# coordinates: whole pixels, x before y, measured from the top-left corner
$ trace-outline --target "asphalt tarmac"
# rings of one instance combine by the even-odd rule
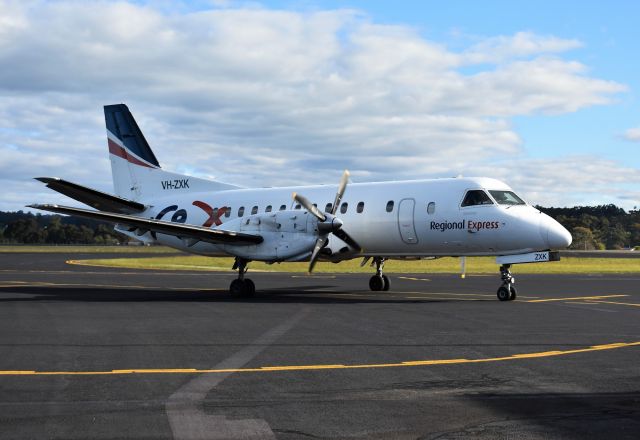
[[[469,276],[420,274],[391,276],[392,292],[369,292],[366,275],[248,273],[258,287],[255,298],[238,300],[225,293],[234,273],[213,273],[128,270],[68,265],[66,259],[109,258],[105,254],[0,254],[0,438],[85,439],[89,438],[268,439],[356,438],[425,439],[497,438],[640,439],[640,275],[567,276],[517,275],[518,300],[500,303],[495,296],[500,276]]]

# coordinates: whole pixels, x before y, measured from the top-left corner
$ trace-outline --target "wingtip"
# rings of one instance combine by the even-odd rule
[[[60,180],[60,178],[46,177],[34,177],[34,179],[46,184],[51,183],[51,182]]]
[[[37,209],[44,209],[46,210],[48,208],[58,208],[59,206],[55,204],[31,204],[25,206],[30,208]]]

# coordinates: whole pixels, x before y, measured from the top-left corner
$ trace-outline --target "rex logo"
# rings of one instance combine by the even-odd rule
[[[207,203],[200,201],[195,201],[191,204],[203,210],[208,216],[207,220],[201,225],[205,227],[210,227],[213,225],[219,226],[222,224],[221,217],[228,211],[229,207],[221,207],[216,211]],[[164,216],[171,212],[174,212],[169,221],[176,223],[185,223],[188,215],[185,209],[179,209],[178,205],[170,205],[161,210],[155,217],[156,220],[162,220]],[[157,239],[156,232],[151,232],[152,238]]]

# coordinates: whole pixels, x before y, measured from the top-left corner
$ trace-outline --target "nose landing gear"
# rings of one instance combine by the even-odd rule
[[[372,291],[388,291],[390,288],[390,281],[388,277],[383,274],[384,263],[386,259],[382,257],[374,257],[373,262],[376,266],[376,275],[372,276],[369,282],[369,286]]]
[[[247,265],[248,261],[237,257],[233,266],[233,270],[238,269],[238,278],[232,281],[229,290],[232,296],[237,297],[252,297],[255,293],[255,285],[253,281],[249,279],[244,277],[247,270]]]
[[[510,271],[510,264],[506,264],[501,266],[500,265],[501,279],[503,282],[497,291],[497,296],[500,301],[511,301],[516,299],[517,292],[514,286],[515,280]]]

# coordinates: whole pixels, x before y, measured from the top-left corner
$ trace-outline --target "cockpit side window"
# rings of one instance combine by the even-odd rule
[[[461,205],[463,207],[481,205],[489,205],[493,204],[492,200],[489,197],[483,190],[469,190],[466,194]]]
[[[511,191],[493,190],[489,190],[490,193],[499,205],[522,205],[527,204],[513,192]]]

